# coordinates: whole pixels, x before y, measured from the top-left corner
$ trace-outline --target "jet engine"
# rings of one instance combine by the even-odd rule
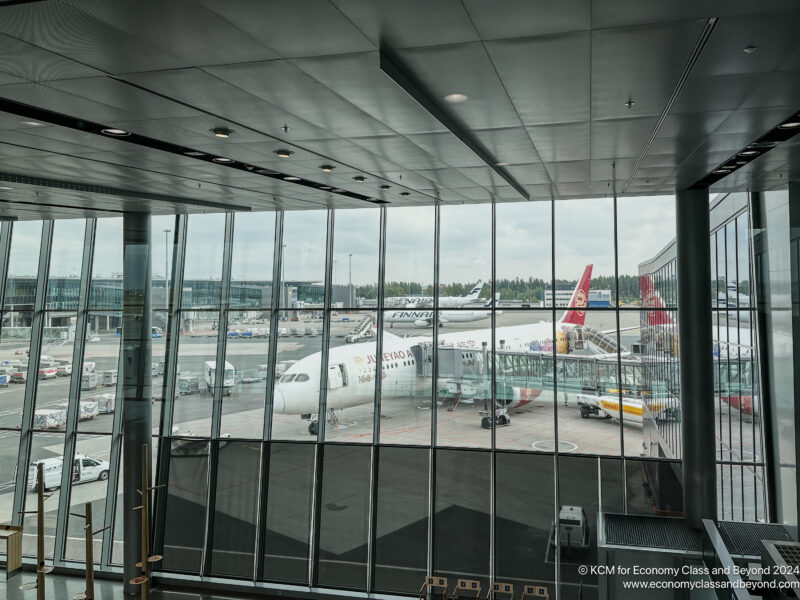
[[[426,328],[430,326],[430,322],[426,320],[422,319],[418,319],[414,321],[414,323],[415,327],[420,328]]]

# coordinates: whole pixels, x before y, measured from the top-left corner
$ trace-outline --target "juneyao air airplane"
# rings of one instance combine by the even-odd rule
[[[327,408],[330,412],[373,402],[376,373],[376,343],[371,341],[330,348],[328,358]],[[584,324],[592,270],[592,265],[588,265],[574,290],[569,306],[563,316],[555,325],[555,341],[553,337],[554,324],[549,321],[495,328],[495,339],[498,349],[502,340],[504,349],[522,351],[553,351],[562,354],[569,352],[568,336],[572,329]],[[321,353],[317,352],[297,362],[289,368],[276,384],[274,398],[274,413],[292,414],[310,418],[309,432],[315,434],[318,425],[314,417],[318,411]],[[382,397],[410,397],[418,390],[430,389],[430,381],[417,374],[416,359],[412,350],[413,345],[431,341],[429,336],[401,338],[384,331],[382,354]],[[440,346],[450,346],[463,349],[465,356],[473,356],[482,350],[482,344],[492,345],[492,328],[477,330],[439,334],[438,342]],[[514,390],[513,398],[503,406],[503,424],[510,422],[505,410],[519,407],[529,403],[541,394],[541,390],[521,388]]]
[[[439,296],[439,308],[448,308],[459,307],[479,301],[479,296],[484,286],[483,282],[479,281],[472,289],[469,293],[464,296],[455,297],[443,296]],[[386,299],[387,305],[392,306],[400,306],[412,309],[422,307],[433,307],[433,297],[429,296],[407,296],[405,297],[394,297]]]
[[[664,308],[663,300],[654,285],[652,278],[648,275],[642,275],[640,279],[640,288],[644,307],[649,309],[647,313],[648,335],[657,339],[657,346],[670,350],[675,357],[679,355],[678,327],[667,310],[651,310]],[[713,350],[714,357],[722,362],[748,360],[754,355],[749,320],[741,326],[735,327],[719,324],[712,325]],[[754,417],[759,417],[759,396],[752,394],[732,392],[721,393],[720,399],[742,413]],[[727,319],[728,311],[717,311],[721,319]],[[743,377],[741,367],[738,376]],[[747,385],[742,385],[743,391],[747,389]],[[750,368],[756,368],[753,363]]]
[[[384,322],[389,324],[390,329],[396,323],[413,324],[418,328],[424,328],[431,327],[433,322],[433,310],[402,310],[384,313]],[[475,310],[441,311],[439,314],[439,322],[441,326],[449,322],[469,322],[481,320],[491,316],[491,310],[492,300],[490,299],[483,306],[485,310]],[[494,298],[499,301],[499,292]],[[502,314],[499,310],[496,314]]]

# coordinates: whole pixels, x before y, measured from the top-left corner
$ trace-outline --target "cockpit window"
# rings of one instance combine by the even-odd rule
[[[294,374],[284,374],[279,381],[281,383],[287,383],[291,382],[295,379],[296,375]]]
[[[298,374],[295,380],[295,382],[302,382],[309,381],[310,377],[306,374],[302,373]]]

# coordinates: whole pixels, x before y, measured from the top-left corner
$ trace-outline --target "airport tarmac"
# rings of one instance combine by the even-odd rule
[[[582,418],[574,395],[545,389],[531,404],[510,413],[511,423],[495,429],[495,447],[500,449],[579,454],[638,457],[644,453],[641,425],[596,417]],[[435,405],[430,387],[410,397],[385,397],[381,402],[380,443],[430,446],[433,414],[436,415],[436,445],[447,447],[491,448],[491,431],[480,427],[484,401],[437,394]],[[263,429],[266,388],[262,365],[267,364],[268,338],[227,338],[227,358],[238,374],[230,396],[224,396],[221,434],[232,438],[261,439]],[[210,435],[212,399],[203,379],[203,363],[216,357],[217,333],[210,323],[194,322],[191,331],[180,336],[178,355],[179,378],[197,381],[197,391],[175,397],[173,424],[179,436]],[[0,520],[10,520],[19,436],[14,430],[21,422],[25,384],[12,384],[0,389],[0,426],[12,429],[0,432]],[[326,424],[325,441],[348,443],[371,443],[373,439],[374,408],[369,404],[338,411],[335,421]],[[279,337],[277,363],[285,367],[321,349],[322,319],[307,319],[279,324],[289,331],[294,327],[303,335]],[[77,451],[101,460],[110,459],[110,437],[114,415],[105,413],[79,423]],[[95,342],[87,343],[84,363],[94,363],[97,374],[117,368],[120,338],[113,333],[101,333]],[[311,441],[308,423],[297,415],[274,414],[271,437],[275,440]],[[70,377],[57,377],[37,382],[37,408],[51,408],[67,400]],[[64,435],[56,431],[34,433],[31,460],[62,455]],[[331,347],[347,344],[346,336],[356,331],[359,320],[372,312],[351,314],[337,313],[331,319]],[[497,317],[497,327],[549,320],[550,311],[505,311]],[[105,498],[106,483],[100,481],[74,486],[72,505]],[[72,361],[73,343],[60,340],[45,344],[41,353],[58,361]],[[0,360],[25,360],[25,340],[3,339],[0,345]],[[612,311],[590,311],[586,323],[599,330],[616,330],[616,314]],[[741,448],[731,437],[747,430],[737,422],[728,428],[724,419],[722,423],[722,447]],[[447,323],[442,333],[489,328],[490,319],[468,323]],[[402,337],[431,336],[431,329],[394,325],[389,332]],[[47,501],[46,529],[49,535],[54,531],[58,492]],[[620,311],[620,329],[639,325],[639,311]],[[166,337],[152,338],[154,365],[163,361]],[[69,528],[70,548],[76,547],[81,535],[77,519],[71,519]],[[163,402],[152,401],[153,434],[157,436]],[[621,344],[628,347],[638,340],[638,330],[628,330],[621,333]],[[113,387],[82,390],[82,400],[114,391]],[[163,377],[153,376],[153,396],[162,396]],[[745,453],[757,446],[743,434]],[[102,511],[97,508],[96,517],[102,521]],[[237,329],[245,329],[251,326],[242,322]],[[34,497],[30,492],[26,497],[29,504]]]

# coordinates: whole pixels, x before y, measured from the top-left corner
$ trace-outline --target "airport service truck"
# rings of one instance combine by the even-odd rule
[[[109,462],[97,459],[81,454],[76,454],[73,462],[72,483],[81,483],[89,481],[104,481],[108,479],[109,469]],[[61,480],[63,465],[63,455],[32,462],[28,472],[28,489],[32,490],[36,488],[37,480],[37,463],[43,463],[44,484],[45,490],[58,489],[61,485]]]
[[[233,365],[227,361],[224,362],[224,376],[222,386],[223,395],[227,396],[231,395],[234,382],[235,371]],[[206,361],[204,367],[204,377],[208,392],[212,394],[215,384],[216,361]]]

